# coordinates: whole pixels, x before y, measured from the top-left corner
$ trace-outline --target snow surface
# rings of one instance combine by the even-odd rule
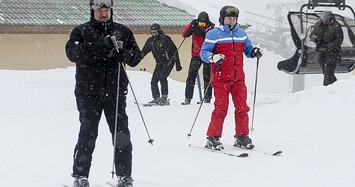
[[[148,143],[148,137],[144,128],[137,106],[133,104],[134,100],[130,89],[127,101],[127,109],[133,144],[133,175],[135,187],[180,187],[184,186],[195,187],[207,186],[230,187],[238,186],[249,187],[332,187],[337,186],[350,187],[355,185],[355,151],[353,147],[355,129],[354,125],[355,117],[355,77],[350,75],[332,85],[325,87],[319,85],[298,93],[257,93],[254,126],[255,130],[250,134],[257,150],[268,152],[283,150],[282,156],[274,157],[265,155],[252,151],[246,151],[251,155],[247,158],[236,158],[187,147],[189,143],[202,146],[205,144],[205,135],[213,108],[213,104],[203,104],[190,138],[187,137],[199,108],[196,104],[185,106],[179,105],[184,96],[184,84],[169,79],[171,105],[162,107],[140,107],[150,134],[155,141],[153,146]],[[1,149],[0,160],[0,187],[52,187],[72,184],[71,172],[73,151],[79,128],[78,114],[73,93],[75,68],[38,71],[12,71],[0,70],[0,145]],[[105,121],[102,117],[90,175],[91,187],[106,187],[105,182],[111,180],[112,150],[110,135]],[[151,75],[144,72],[128,72],[139,103],[151,100],[149,82]],[[225,122],[222,140],[228,151],[246,152],[232,147],[234,131],[233,106],[231,105]],[[266,50],[263,59],[277,59],[282,57]],[[260,80],[258,87],[275,86],[274,82]],[[260,77],[268,77],[276,79],[274,74],[263,74],[262,70],[266,65],[260,64]],[[212,6],[214,1],[203,1],[204,6]],[[247,101],[252,107],[253,97],[251,92]],[[201,5],[193,4],[191,9],[200,10]],[[255,60],[251,60],[249,64],[255,69]],[[241,2],[250,6],[247,1],[232,1],[237,3]],[[216,5],[216,11],[222,6]],[[248,87],[250,93],[254,87]],[[195,99],[199,95],[195,90]],[[181,0],[176,2],[189,2]],[[253,83],[253,78],[248,81]]]
[[[279,157],[266,156],[249,150],[249,158],[237,158],[190,148],[188,144],[204,146],[205,135],[213,107],[212,104],[203,104],[190,138],[186,138],[200,105],[182,106],[184,84],[169,79],[170,87],[181,91],[170,94],[171,105],[162,107],[140,107],[150,134],[155,141],[153,146],[148,143],[148,138],[130,90],[127,109],[134,148],[133,155],[133,175],[136,187],[167,186],[215,186],[224,187],[239,186],[258,187],[262,186],[283,187],[294,187],[305,186],[316,187],[353,186],[355,182],[353,175],[355,171],[355,152],[353,148],[355,112],[355,77],[353,76],[327,87],[319,86],[312,89],[291,94],[258,94],[255,112],[254,130],[251,135],[257,150],[271,152],[282,150],[283,154]],[[43,86],[33,86],[31,92],[20,95],[12,94],[15,99],[32,99],[32,104],[12,104],[1,99],[0,138],[1,153],[0,184],[4,187],[16,187],[25,186],[38,187],[59,186],[72,183],[71,173],[73,148],[76,142],[79,125],[74,96],[57,103],[48,102],[36,104],[33,100],[42,98],[32,98],[50,83],[56,84],[53,79],[48,79]],[[105,186],[105,182],[109,180],[112,163],[112,150],[110,136],[105,120],[102,118],[96,149],[93,156],[93,163],[89,180],[94,187]],[[143,72],[129,72],[134,90],[139,91],[143,90],[146,94],[137,96],[139,103],[150,100],[149,81],[141,85],[141,80],[149,80],[151,75]],[[231,105],[225,124],[222,140],[227,150],[239,153],[244,152],[233,147],[233,106]],[[74,68],[32,72],[38,75],[38,82],[43,81],[41,75],[48,73],[53,74],[63,74],[74,77]],[[2,77],[0,87],[20,72],[15,71],[5,72],[1,70],[0,75],[7,75]],[[73,92],[73,83],[64,91],[52,90],[58,97]],[[247,103],[252,106],[252,93]],[[25,90],[17,89],[21,93]]]

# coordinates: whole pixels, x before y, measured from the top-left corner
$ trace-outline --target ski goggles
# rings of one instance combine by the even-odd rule
[[[111,0],[93,0],[91,4],[91,8],[95,10],[105,7],[108,8],[112,8],[113,4],[113,1]]]
[[[230,6],[225,10],[225,17],[238,17],[239,15],[239,11],[236,7]]]
[[[201,27],[205,27],[206,26],[206,22],[198,22],[198,25]]]

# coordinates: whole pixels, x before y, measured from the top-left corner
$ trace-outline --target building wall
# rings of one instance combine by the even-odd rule
[[[66,58],[65,51],[65,44],[69,37],[69,34],[0,34],[0,69],[25,70],[33,70],[46,69],[63,68],[75,65]],[[170,76],[170,77],[181,82],[185,82],[191,56],[191,37],[185,40],[179,50],[179,54],[183,70],[177,73],[175,67]],[[144,69],[149,72],[153,70],[156,62],[150,52],[137,67],[131,68],[129,66],[128,70],[140,71]],[[142,48],[146,40],[151,34],[135,34],[136,39],[140,48]],[[183,40],[181,34],[172,34],[168,36],[172,37],[177,47],[180,45]]]

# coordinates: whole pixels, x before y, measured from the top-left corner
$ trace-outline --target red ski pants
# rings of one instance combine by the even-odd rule
[[[225,82],[212,82],[213,87],[215,100],[214,105],[214,110],[212,113],[211,120],[207,132],[207,136],[220,137],[222,136],[222,131],[224,120],[227,114],[229,103],[229,94],[231,94],[235,110],[234,112],[235,126],[235,135],[238,137],[249,134],[249,129],[248,125],[249,121],[248,112],[250,109],[246,103],[247,97],[247,89],[244,81],[229,81]]]

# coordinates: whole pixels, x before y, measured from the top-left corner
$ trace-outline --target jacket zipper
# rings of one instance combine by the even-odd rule
[[[232,40],[233,52],[233,58],[234,68],[233,66],[234,70],[234,80],[236,80],[236,72],[237,74],[236,67],[236,59],[235,44],[232,30],[230,33],[231,35]]]
[[[103,64],[103,72],[102,77],[103,85],[102,90],[105,96],[109,95],[108,94],[106,91],[107,86],[108,86],[107,84],[108,80],[107,82],[106,72],[107,64],[105,61]],[[104,32],[102,37],[105,37],[107,34],[107,26],[108,25],[104,24]]]

